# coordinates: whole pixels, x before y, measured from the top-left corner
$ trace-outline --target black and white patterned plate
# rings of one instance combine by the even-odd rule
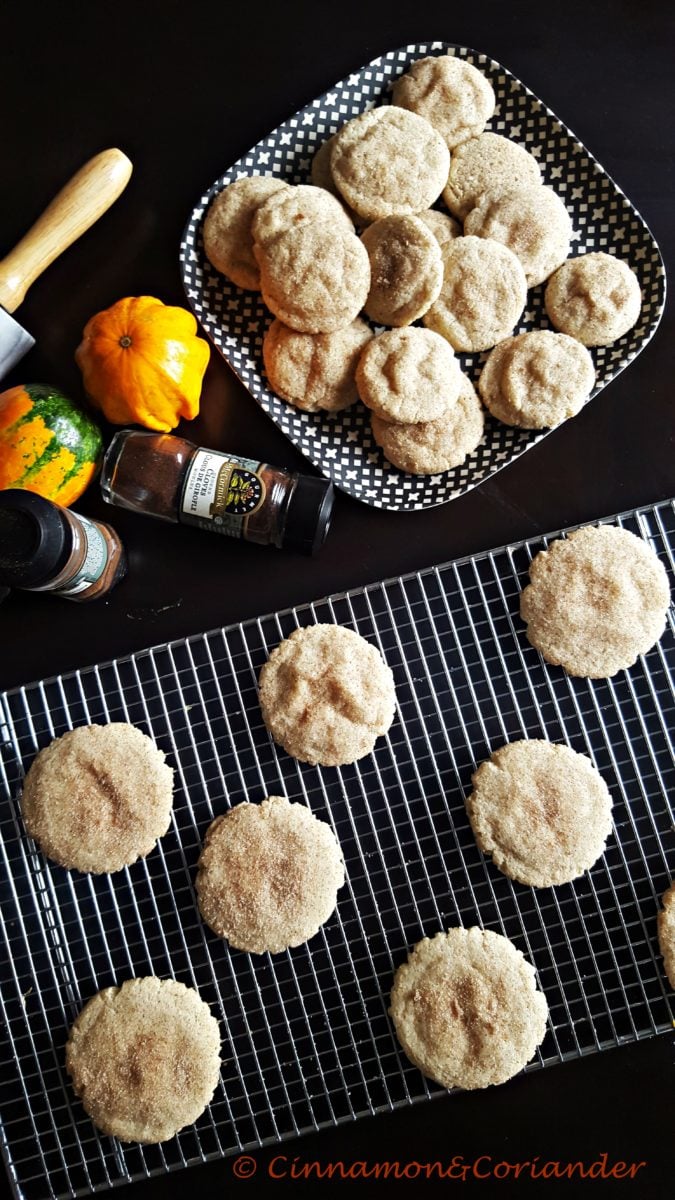
[[[258,294],[241,290],[215,271],[203,254],[202,222],[211,200],[229,182],[246,175],[276,175],[291,183],[308,182],[313,154],[345,121],[380,103],[388,103],[392,82],[421,57],[448,52],[471,62],[489,78],[497,96],[496,112],[486,128],[519,141],[540,161],[543,180],[560,194],[573,218],[573,254],[604,250],[626,260],[638,275],[644,298],[638,325],[614,344],[593,351],[597,373],[594,396],[627,366],[650,340],[660,320],[665,298],[665,275],[660,251],[644,220],[589,152],[543,103],[504,67],[481,53],[437,41],[411,45],[385,54],[354,73],[280,125],[228,169],[200,199],[187,224],[179,254],[187,298],[202,326],[250,392],[285,434],[320,471],[342,489],[370,506],[399,510],[415,510],[445,503],[473,488],[541,439],[546,433],[509,428],[488,416],[484,441],[457,469],[426,478],[401,472],[387,463],[372,437],[368,412],[360,403],[338,414],[309,414],[296,409],[270,392],[262,367],[262,339],[271,317]],[[543,308],[543,284],[528,293],[528,302],[517,332],[550,326]],[[486,354],[459,355],[464,370],[476,381]]]

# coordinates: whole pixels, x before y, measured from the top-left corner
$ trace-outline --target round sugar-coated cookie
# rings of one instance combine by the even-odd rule
[[[549,663],[561,665],[570,675],[593,678],[606,678],[633,664],[639,655],[647,653],[663,634],[670,600],[670,592],[665,568],[650,545],[629,531],[611,524],[581,529],[553,542],[548,549],[538,553],[530,566],[530,582],[521,593],[520,613],[527,626],[527,637]]]
[[[253,218],[251,228],[254,242],[257,247],[263,247],[290,229],[317,221],[332,224],[349,232],[354,232],[353,224],[339,199],[323,188],[311,185],[287,186],[273,194],[259,206]]]
[[[261,289],[264,302],[274,315],[287,325],[301,332],[314,333],[331,332],[350,325],[364,307],[370,287],[370,267],[367,252],[355,233],[334,223],[314,221],[301,224],[280,234],[264,246],[256,246],[261,272]]]
[[[462,371],[448,343],[436,333],[417,327],[409,327],[385,332],[373,338],[362,352],[357,368],[356,379],[360,398],[366,406],[386,421],[404,423],[433,420],[447,412],[457,401],[462,385]]]
[[[310,171],[312,185],[323,188],[337,197],[353,224],[363,227],[366,222],[347,205],[334,182],[331,169],[331,160],[336,134],[334,134],[320,145],[312,160]]]
[[[532,1058],[545,1036],[548,1008],[544,994],[537,989],[534,969],[510,940],[490,930],[457,927],[422,940],[412,950],[407,961],[397,968],[392,989],[390,1012],[399,1041],[408,1058],[428,1077],[447,1088],[477,1089],[504,1082],[519,1072]]]
[[[236,180],[224,188],[211,203],[205,219],[203,233],[205,254],[213,266],[239,287],[256,291],[260,289],[260,274],[253,248],[252,223],[259,206],[280,190],[287,190],[287,186],[282,180],[268,176],[252,176]]]
[[[450,150],[472,137],[479,135],[495,110],[495,96],[492,86],[482,73],[465,60],[447,54],[420,59],[395,82],[392,92],[392,102],[423,117],[440,133]]]
[[[527,294],[527,284],[523,268],[515,254],[500,243],[489,239],[462,236],[448,243],[443,250],[443,281],[439,296],[423,316],[424,324],[447,340],[455,350],[473,352],[489,349],[510,334],[523,312]]]
[[[483,401],[494,417],[506,424],[529,429],[552,428],[579,412],[589,397],[595,381],[595,368],[589,351],[573,338],[547,330],[537,330],[504,340],[492,350],[481,372],[478,386]]]
[[[257,804],[241,803],[215,820],[207,831],[200,859],[196,885],[200,911],[208,927],[236,948],[253,954],[276,953],[302,944],[314,936],[335,910],[338,890],[344,884],[344,868],[341,850],[329,825],[317,819],[305,806],[274,795]]]
[[[483,193],[490,190],[494,192],[507,191],[521,185],[535,185],[541,182],[541,173],[537,160],[519,144],[503,136],[492,133],[483,133],[464,142],[453,151],[447,182],[443,190],[443,198],[447,206],[454,215],[463,220],[471,209],[475,207]]]
[[[443,281],[443,266],[440,245],[425,223],[416,216],[410,214],[383,218],[370,225],[360,237],[368,253],[371,271],[371,285],[365,308],[366,315],[376,323],[396,327],[405,326],[420,318],[437,298]]]
[[[603,252],[580,255],[564,263],[550,279],[545,292],[545,309],[555,328],[576,338],[586,346],[603,346],[611,343],[629,331],[637,322],[641,309],[642,297],[637,277],[624,261]]]
[[[675,990],[675,880],[662,896],[662,907],[658,915],[658,933],[659,947],[663,958],[666,975],[672,989]]]
[[[330,624],[319,624],[296,630],[273,651],[260,674],[259,695],[263,719],[274,740],[296,759],[316,765],[335,766],[351,763],[371,753],[377,739],[388,731],[394,718],[395,698],[393,674],[376,647],[350,629]]]
[[[606,784],[589,759],[565,746],[534,739],[513,742],[498,749],[472,776],[473,790],[465,802],[476,843],[505,875],[525,885],[546,888],[569,882],[590,869],[604,851],[611,828],[612,799]]]
[[[149,976],[131,979],[119,986],[101,990],[86,1004],[71,1028],[66,1048],[66,1066],[75,1091],[89,1117],[102,1132],[128,1142],[157,1143],[173,1137],[180,1129],[195,1122],[211,1101],[220,1076],[220,1036],[218,1022],[195,990],[178,982]]]
[[[281,397],[307,412],[325,411],[334,412],[343,410],[358,399],[355,374],[360,354],[373,335],[369,326],[358,317],[350,325],[330,333],[309,334],[290,329],[278,320],[274,320],[266,332],[263,343],[263,358],[267,377],[273,390]]]
[[[504,192],[487,191],[479,199],[476,205],[465,217],[464,234],[491,238],[505,245],[516,254],[522,264],[529,288],[540,284],[565,261],[569,253],[572,230],[571,218],[559,196],[550,188],[542,186],[527,186]]]
[[[435,209],[429,209],[415,214],[418,218],[422,220],[437,240],[442,251],[449,242],[462,235],[462,225],[452,217]]]
[[[26,776],[22,798],[22,815],[28,832],[46,856],[66,868],[94,874],[115,872],[148,854],[170,825],[173,796],[173,769],[166,763],[164,754],[149,737],[130,724],[116,723],[82,726],[59,737],[38,753]]]
[[[439,133],[423,118],[400,107],[388,105],[369,110],[345,124],[335,137],[331,158],[332,177],[341,195],[355,212],[367,220],[376,220],[386,216],[417,212],[431,206],[440,194],[447,180],[450,156],[447,147]]]
[[[441,417],[428,422],[397,424],[385,421],[372,412],[371,419],[372,430],[375,441],[382,449],[387,460],[400,469],[414,474],[429,475],[446,471],[458,466],[476,449],[482,439],[484,431],[483,408],[469,379],[463,375],[458,401]]]

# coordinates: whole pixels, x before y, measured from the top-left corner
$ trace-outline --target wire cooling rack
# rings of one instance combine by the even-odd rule
[[[672,809],[675,641],[672,615],[661,642],[629,671],[603,682],[574,679],[545,664],[526,640],[517,607],[529,562],[549,539],[537,539],[155,649],[0,696],[0,772],[7,799],[1,809],[3,954],[0,981],[3,1023],[9,1036],[0,1095],[4,1120],[3,1149],[17,1192],[28,1198],[76,1196],[442,1094],[405,1059],[398,1047],[386,1012],[393,971],[419,937],[459,923],[483,925],[508,935],[535,965],[550,1008],[549,1032],[530,1070],[671,1029],[672,1016],[656,940],[657,903],[675,867]],[[98,1133],[69,1088],[63,1062],[67,1030],[83,1004],[99,989],[148,972],[194,985],[221,1021],[223,1072],[213,1103],[196,1124],[161,1146],[123,1145]],[[192,886],[202,837],[214,815],[243,800],[282,792],[330,822],[343,846],[348,876],[336,913],[308,945],[271,958],[232,951],[200,922]],[[113,876],[93,877],[64,871],[38,853],[20,823],[20,779],[38,749],[74,725],[128,719],[153,736],[177,771],[173,826],[148,858]],[[463,804],[473,768],[501,743],[525,736],[563,741],[592,758],[613,792],[615,829],[603,859],[580,881],[553,889],[535,890],[510,882],[476,849]],[[303,766],[275,748],[261,722],[256,677],[270,650],[297,625],[331,620],[353,627],[380,647],[395,674],[398,704],[397,720],[369,758],[339,770]],[[613,519],[651,543],[674,578],[675,506],[667,502]]]

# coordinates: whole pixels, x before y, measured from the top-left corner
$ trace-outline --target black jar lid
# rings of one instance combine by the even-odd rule
[[[328,532],[333,509],[335,495],[333,483],[319,477],[299,475],[289,501],[283,536],[283,547],[300,551],[309,555],[316,553],[323,544]]]
[[[0,490],[0,585],[22,588],[38,587],[58,575],[67,561],[72,549],[72,533],[67,518],[58,506],[33,492],[20,489]]]

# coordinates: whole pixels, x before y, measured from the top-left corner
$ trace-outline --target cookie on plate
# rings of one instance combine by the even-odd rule
[[[399,327],[408,325],[420,318],[437,298],[443,281],[443,265],[440,246],[436,238],[424,222],[414,215],[387,217],[374,222],[362,234],[361,239],[370,259],[371,285],[365,308],[366,315],[377,324]]]
[[[409,327],[385,332],[373,338],[362,352],[357,368],[356,378],[359,395],[364,404],[385,421],[405,423],[433,420],[445,414],[457,402],[462,384],[462,374],[459,364],[447,342],[434,332],[416,327]]]
[[[315,765],[336,766],[353,762],[372,752],[377,739],[388,731],[394,718],[395,696],[393,674],[376,647],[352,630],[333,624],[318,624],[296,630],[273,651],[260,672],[259,697],[264,722],[275,741],[296,759]]]
[[[589,870],[603,853],[611,828],[612,799],[606,784],[589,759],[565,746],[537,739],[512,742],[495,751],[472,776],[473,790],[466,800],[467,813],[479,848],[491,857],[496,867],[509,877],[525,885],[546,888],[569,882]]]
[[[236,948],[253,954],[276,953],[302,944],[314,936],[335,910],[338,890],[344,883],[344,866],[340,848],[328,824],[317,819],[305,806],[274,795],[257,804],[241,803],[215,820],[207,831],[199,863],[196,887],[200,910],[206,925]]]
[[[589,397],[595,381],[595,368],[589,351],[573,338],[548,330],[537,330],[506,339],[493,349],[482,370],[478,385],[481,398],[494,417],[506,424],[528,429],[552,428],[579,412]]]
[[[395,82],[392,92],[392,102],[423,117],[440,133],[450,150],[470,138],[480,134],[495,109],[495,96],[492,86],[483,74],[465,60],[447,54],[418,59],[408,71]]]
[[[423,118],[400,107],[388,105],[366,111],[346,123],[336,135],[331,157],[331,173],[339,192],[353,210],[367,220],[376,220],[387,216],[418,212],[431,206],[440,194],[447,180],[450,156],[446,144],[436,130]]]
[[[430,329],[441,335],[456,351],[477,351],[489,349],[509,335],[521,317],[526,302],[527,285],[523,267],[514,253],[498,242],[490,239],[463,236],[450,241],[443,249],[443,282],[438,298],[423,316],[423,322]]]
[[[599,252],[582,255],[565,262],[550,279],[545,292],[545,309],[555,328],[577,339],[587,346],[603,346],[611,343],[629,331],[636,323],[640,314],[642,298],[638,280],[626,263],[612,255]]]
[[[263,342],[263,358],[267,377],[274,392],[300,409],[310,412],[324,411],[335,412],[345,409],[358,399],[355,377],[356,368],[360,354],[373,335],[369,326],[357,317],[349,326],[331,333],[309,334],[290,329],[278,320],[274,320],[267,330]]]
[[[260,266],[262,298],[270,311],[286,325],[301,332],[312,333],[332,332],[350,325],[364,307],[370,287],[370,266],[366,250],[354,232],[320,220],[301,224],[282,233],[263,246],[255,245]]]
[[[545,1036],[548,1008],[544,994],[537,989],[534,969],[510,940],[490,930],[457,927],[416,944],[407,961],[397,968],[392,989],[390,1012],[400,1044],[411,1062],[430,1078],[446,1088],[478,1089],[503,1082],[515,1075],[530,1061]]]
[[[164,754],[149,737],[130,724],[116,723],[82,726],[59,737],[38,753],[26,776],[22,798],[22,815],[28,832],[46,856],[66,868],[94,874],[115,872],[147,855],[169,827],[173,800],[173,769],[166,763]]]
[[[100,990],[84,1007],[71,1028],[66,1048],[66,1065],[75,1092],[92,1121],[104,1133],[124,1141],[154,1144],[172,1138],[179,1130],[196,1121],[212,1099],[220,1074],[220,1036],[218,1023],[194,989],[178,982],[150,976],[127,980],[120,986]]]
[[[286,190],[288,185],[279,179],[268,176],[252,176],[236,180],[224,188],[211,203],[205,219],[203,233],[205,254],[214,267],[241,288],[260,291],[260,274],[253,248],[252,223],[259,206],[279,190]]]
[[[658,937],[660,950],[664,961],[664,968],[671,988],[675,990],[675,880],[662,896],[662,908],[658,915]]]
[[[563,263],[569,254],[572,229],[571,219],[560,197],[550,188],[542,186],[526,186],[504,192],[486,191],[464,219],[464,234],[491,238],[505,245],[516,254],[522,264],[529,288],[543,282]]]
[[[628,530],[612,525],[582,528],[553,542],[548,549],[538,553],[530,565],[530,582],[520,595],[520,615],[527,625],[527,637],[549,663],[562,666],[570,675],[592,678],[607,678],[634,664],[639,655],[646,654],[663,634],[670,600],[668,580],[664,567],[651,547]]]
[[[252,221],[251,228],[254,244],[258,247],[264,247],[281,234],[303,225],[318,221],[324,222],[353,233],[353,224],[340,201],[324,188],[311,185],[289,186],[276,192],[258,206]]]
[[[435,209],[429,209],[415,214],[418,218],[424,222],[438,242],[442,251],[449,242],[462,235],[462,225],[452,217]]]
[[[443,190],[443,198],[447,206],[456,217],[463,220],[471,209],[475,207],[483,193],[489,190],[494,192],[505,191],[521,185],[535,185],[541,182],[541,173],[537,160],[519,144],[503,136],[487,132],[462,143],[453,153],[446,185]]]
[[[388,461],[403,471],[416,474],[429,475],[440,473],[458,466],[476,449],[482,439],[484,431],[483,408],[469,379],[463,375],[460,393],[457,401],[446,414],[433,421],[403,424],[387,422],[372,412],[371,421],[373,435]]]

